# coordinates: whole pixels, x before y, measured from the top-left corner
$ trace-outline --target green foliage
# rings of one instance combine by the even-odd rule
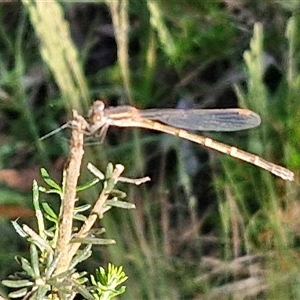
[[[288,49],[287,72],[286,78],[287,86],[286,102],[287,110],[286,108],[287,124],[287,131],[289,142],[287,145],[286,150],[287,155],[289,155],[290,159],[290,163],[292,167],[298,168],[300,164],[300,155],[298,150],[300,134],[299,126],[295,126],[295,124],[299,124],[300,118],[298,113],[295,114],[299,108],[298,102],[300,86],[300,73],[297,67],[299,65],[300,57],[300,50],[299,31],[300,19],[299,14],[289,19],[286,30],[286,37],[288,41]]]
[[[124,293],[126,288],[125,286],[117,287],[126,281],[128,277],[125,274],[122,267],[117,267],[109,263],[107,270],[101,267],[96,270],[95,276],[91,275],[91,282],[95,289],[91,292],[95,299],[100,300],[108,299],[108,300],[113,298]]]
[[[70,299],[74,296],[74,292],[79,293],[87,299],[111,299],[125,292],[125,287],[116,288],[127,279],[122,267],[116,267],[112,264],[108,265],[107,274],[104,268],[100,267],[95,276],[91,275],[91,287],[88,284],[87,272],[78,272],[76,268],[78,264],[88,259],[92,253],[92,245],[107,245],[116,243],[111,239],[97,238],[96,231],[93,231],[93,235],[82,238],[73,238],[72,243],[88,244],[81,249],[77,251],[69,266],[67,271],[59,274],[55,274],[56,269],[61,256],[60,252],[56,252],[59,230],[63,223],[56,212],[50,207],[49,203],[42,202],[40,206],[39,194],[39,190],[45,193],[58,194],[63,201],[63,189],[51,178],[46,170],[42,168],[41,173],[45,182],[50,188],[48,189],[39,187],[35,180],[33,186],[33,203],[36,215],[38,226],[38,231],[37,233],[25,224],[21,226],[15,221],[12,223],[15,229],[21,237],[26,238],[30,245],[30,260],[23,257],[16,257],[16,260],[23,270],[3,281],[2,284],[15,290],[8,295],[11,299],[22,297],[39,300],[46,299],[52,299],[57,291],[59,299]],[[113,193],[115,182],[111,178],[114,170],[112,164],[108,165],[105,178],[102,173],[93,166],[89,167],[105,181],[103,185],[107,195],[121,193]],[[80,213],[89,210],[90,205],[78,206],[74,209],[74,220],[79,220],[84,223],[88,218]],[[125,201],[119,201],[115,195],[103,205],[109,208],[113,206],[125,208],[134,208],[133,205],[124,205]],[[91,188],[91,184],[86,184],[85,186],[81,186],[80,190]],[[46,220],[55,225],[46,226]],[[76,229],[74,228],[74,233],[76,236]],[[104,231],[98,231],[101,235]],[[104,212],[109,211],[106,208]]]
[[[295,185],[272,178],[269,174],[263,173],[254,168],[240,165],[233,167],[233,163],[226,157],[223,161],[226,174],[226,180],[217,179],[215,183],[220,199],[220,212],[222,216],[224,235],[230,244],[230,238],[234,234],[234,226],[239,227],[238,232],[243,241],[240,246],[248,253],[259,251],[266,253],[270,251],[275,251],[277,260],[270,262],[270,270],[268,274],[270,299],[279,298],[287,298],[296,294],[299,286],[294,284],[289,275],[282,279],[285,287],[280,297],[276,291],[280,281],[277,276],[282,273],[281,264],[285,261],[291,274],[298,270],[299,262],[294,260],[294,251],[298,252],[297,241],[298,232],[292,230],[294,222],[291,211],[296,204],[297,200],[294,193],[297,189]],[[264,33],[261,24],[255,25],[249,51],[245,52],[244,57],[247,75],[246,89],[236,88],[241,105],[249,107],[260,114],[262,118],[262,124],[259,129],[249,135],[248,144],[248,149],[273,161],[276,159],[282,164],[293,168],[298,165],[299,152],[296,148],[290,135],[296,136],[298,132],[297,120],[299,115],[294,113],[300,109],[298,98],[299,87],[298,83],[299,75],[298,65],[300,57],[296,55],[297,51],[293,41],[299,41],[296,36],[298,15],[288,19],[287,28],[287,52],[290,58],[287,62],[286,69],[278,88],[275,93],[270,91],[264,81],[266,56],[264,42]],[[232,246],[228,243],[227,254],[230,258],[233,253],[231,250]],[[242,220],[232,220],[235,214],[243,216]],[[277,257],[278,253],[285,253],[284,257]],[[225,195],[227,202],[221,200]],[[297,300],[299,296],[292,296]],[[238,212],[233,211],[238,208]],[[234,172],[230,171],[234,168]]]

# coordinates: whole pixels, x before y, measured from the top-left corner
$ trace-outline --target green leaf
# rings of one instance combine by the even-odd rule
[[[76,214],[76,216],[75,214],[73,218],[76,220],[81,221],[83,222],[87,220],[87,217],[81,214]]]
[[[33,183],[33,202],[35,210],[36,212],[39,208],[38,204],[39,202],[38,203],[39,197],[39,190],[38,185],[36,180],[34,180]]]
[[[110,178],[106,180],[104,184],[104,187],[108,194],[109,193],[113,190],[113,189],[116,183],[114,179]]]
[[[33,204],[37,221],[38,225],[38,229],[39,235],[43,238],[45,238],[45,233],[44,235],[45,228],[44,217],[41,210],[40,206],[39,195],[39,188],[37,183],[38,182],[34,180],[33,185]]]
[[[71,268],[75,268],[76,265],[81,262],[87,259],[91,256],[92,252],[91,249],[92,245],[90,244],[83,249],[84,250],[79,250],[76,255],[71,262],[70,267]]]
[[[35,277],[35,274],[33,269],[29,261],[26,259],[22,257],[18,257],[20,258],[16,258],[17,262],[21,265],[22,269],[30,276],[33,278]],[[17,260],[20,259],[20,261]]]
[[[100,180],[97,178],[94,179],[88,182],[83,185],[78,186],[76,189],[77,192],[85,190],[93,186],[99,182]]]
[[[114,164],[110,163],[107,165],[106,173],[105,174],[105,178],[111,178],[111,177],[113,173],[113,168],[114,170],[113,165]]]
[[[49,254],[48,259],[48,263],[47,261],[48,266],[45,273],[45,277],[48,278],[50,277],[55,270],[58,263],[60,259],[61,255],[59,253],[58,255],[50,256]]]
[[[35,280],[36,278],[40,278],[39,261],[39,254],[37,248],[38,247],[34,244],[31,244],[30,247],[31,267],[32,266],[35,276],[34,275]]]
[[[59,198],[62,198],[62,191],[54,189],[47,189],[43,187],[39,187],[39,191],[47,194],[57,194],[61,197]]]
[[[22,288],[24,289],[20,289],[20,290],[9,293],[8,296],[11,298],[18,298],[22,297],[26,295],[28,291],[27,288]]]
[[[23,238],[28,236],[23,230],[19,224],[18,225],[17,221],[11,221],[13,226],[18,234],[22,237],[23,237]]]
[[[51,285],[55,285],[57,284],[59,288],[60,284],[59,286],[58,282],[61,282],[62,279],[71,278],[71,276],[75,273],[75,269],[68,268],[70,269],[57,275],[50,278],[47,283]],[[65,285],[64,284],[63,282],[61,286]]]
[[[37,299],[35,300],[46,299],[50,299],[46,297],[46,295],[51,289],[52,288],[48,285],[43,285],[45,286],[39,286],[38,290],[37,291],[34,296],[35,297],[29,298],[33,300],[34,300]]]
[[[46,213],[46,215],[47,219],[56,223],[58,221],[58,217],[54,211],[50,206],[48,203],[44,202],[42,202],[42,205],[43,209]]]
[[[82,272],[81,272],[77,275],[79,275],[79,278],[76,278],[76,283],[80,284],[81,285],[82,285],[89,281],[90,280],[86,277],[85,276],[89,273],[85,271],[84,271]]]
[[[33,282],[32,282],[28,280],[3,280],[2,283],[4,285],[11,288],[19,288],[24,287],[33,286]]]
[[[49,174],[45,168],[41,168],[41,174],[43,178],[43,179],[48,185],[56,190],[61,192],[62,190],[60,186],[52,179],[51,178]]]
[[[104,180],[105,179],[105,175],[98,169],[93,165],[90,162],[87,166],[88,170],[94,175],[101,180]]]
[[[85,204],[74,208],[74,211],[75,213],[87,211],[91,206],[90,204]]]
[[[117,189],[113,189],[111,192],[111,195],[115,197],[123,199],[126,198],[127,194],[124,192]]]
[[[55,235],[54,232],[56,230],[56,226],[55,225],[51,227],[44,231],[45,234],[48,238],[53,239],[54,235]]]
[[[78,242],[84,244],[90,244],[101,245],[105,245],[116,244],[116,241],[113,239],[105,239],[89,237],[85,237],[87,238],[76,238],[72,239],[72,242]]]
[[[92,228],[91,230],[90,228],[89,234],[95,236],[99,236],[106,232],[105,228]]]
[[[117,198],[112,198],[114,199],[108,200],[106,201],[106,205],[120,208],[129,209],[133,209],[135,208],[135,204],[117,200]]]

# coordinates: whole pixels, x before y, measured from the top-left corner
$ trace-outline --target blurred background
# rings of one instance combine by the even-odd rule
[[[93,100],[103,99],[108,106],[131,105],[140,109],[155,108],[222,108],[237,107],[248,108],[258,113],[263,120],[260,127],[246,131],[230,133],[198,133],[256,154],[274,163],[285,166],[296,173],[295,182],[287,182],[253,166],[172,136],[155,132],[130,128],[110,128],[103,143],[99,143],[99,138],[87,137],[81,183],[92,178],[86,169],[86,163],[91,162],[104,172],[108,162],[124,164],[125,168],[124,176],[134,177],[151,176],[151,182],[138,187],[120,183],[120,188],[127,193],[127,201],[136,204],[136,210],[111,210],[98,225],[106,227],[106,237],[116,239],[117,245],[96,247],[87,267],[92,272],[96,268],[109,262],[123,266],[128,277],[126,293],[120,299],[300,299],[300,239],[300,215],[298,173],[300,162],[299,148],[300,94],[299,66],[300,60],[300,1],[232,1],[158,0],[80,1],[2,1],[0,7],[0,280],[18,270],[14,255],[26,255],[29,245],[15,233],[10,221],[18,219],[34,227],[35,223],[31,192],[33,178],[41,181],[39,168],[44,167],[59,182],[68,153],[69,130],[64,130],[44,140],[39,139],[72,118],[71,110],[76,109],[85,117]],[[100,190],[96,188],[79,194],[80,202],[93,204]],[[44,194],[41,201],[48,200]]]

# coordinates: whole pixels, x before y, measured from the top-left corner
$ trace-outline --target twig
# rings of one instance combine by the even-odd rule
[[[85,238],[88,234],[95,222],[99,217],[101,218],[105,210],[104,204],[109,196],[110,191],[104,188],[100,194],[89,216],[85,222],[82,226],[79,232],[77,233],[75,237],[78,238]],[[119,180],[120,176],[124,169],[124,166],[120,164],[117,164],[114,170],[111,178],[114,182],[115,183]],[[70,248],[69,255],[71,257],[73,257],[79,248],[81,244],[79,243],[72,243],[71,250]]]
[[[87,122],[82,116],[78,115],[77,111],[73,110],[73,116],[74,120],[72,121],[73,127],[72,125],[71,148],[70,153],[65,171],[63,183],[63,196],[60,214],[58,239],[57,241],[56,254],[60,254],[61,256],[54,274],[59,274],[68,270],[69,265],[73,257],[69,253],[72,234],[73,216],[76,199],[76,189],[78,180],[80,173],[80,168],[84,152],[83,148],[84,140],[84,133],[87,126]]]
[[[125,177],[119,177],[118,181],[121,182],[133,184],[138,185],[140,185],[151,180],[150,177],[146,176],[147,177],[138,178],[134,179]]]

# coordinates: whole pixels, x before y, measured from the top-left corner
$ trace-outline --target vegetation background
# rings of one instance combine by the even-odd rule
[[[170,136],[143,130],[110,128],[103,145],[86,145],[85,159],[104,171],[108,162],[125,164],[128,177],[150,176],[152,182],[141,187],[125,187],[128,201],[136,204],[135,211],[112,211],[100,222],[106,229],[107,237],[116,239],[117,245],[96,248],[88,267],[92,270],[109,262],[123,266],[128,277],[127,290],[121,299],[300,299],[299,237],[300,231],[297,173],[300,163],[299,148],[300,88],[299,65],[300,36],[299,1],[244,1],[148,0],[92,1],[24,1],[4,1],[0,5],[0,199],[0,280],[19,269],[12,258],[27,251],[27,245],[15,233],[9,221],[21,217],[22,221],[34,224],[30,192],[33,178],[39,178],[39,167],[46,167],[53,176],[59,179],[68,149],[68,132],[61,132],[43,141],[38,139],[70,119],[72,108],[85,115],[92,101],[101,98],[110,106],[130,104],[139,108],[196,107],[216,108],[235,107],[246,107],[260,113],[263,125],[250,131],[226,134],[204,134],[257,154],[271,161],[288,167],[296,172],[296,182],[286,182],[255,167]],[[93,191],[80,194],[80,202],[93,203]],[[83,167],[82,182],[89,176]]]

